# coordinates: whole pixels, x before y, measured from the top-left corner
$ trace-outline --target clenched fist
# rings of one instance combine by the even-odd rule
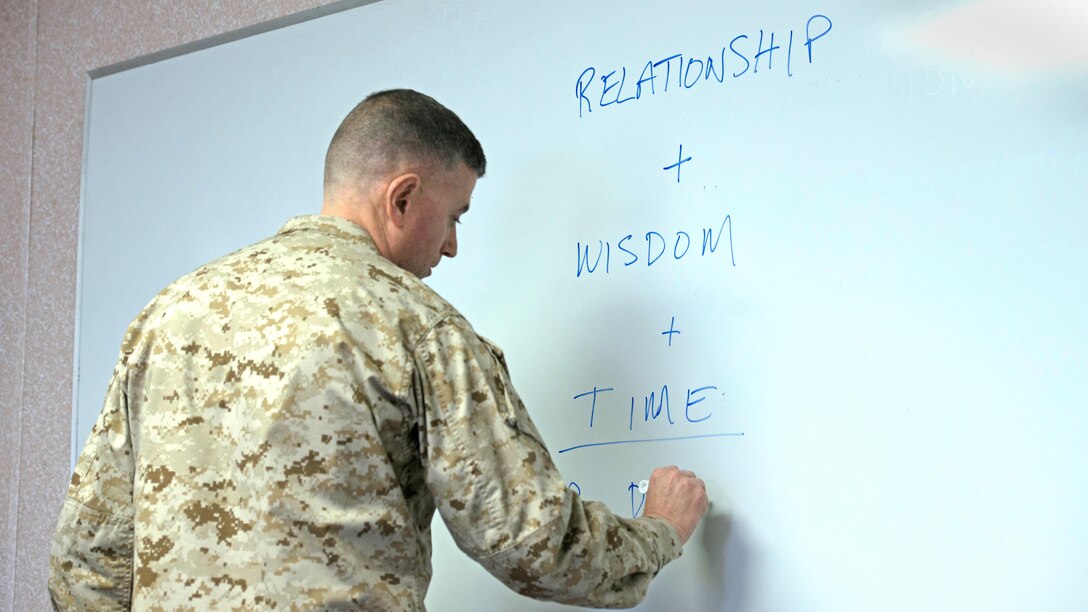
[[[674,526],[678,533],[682,543],[686,543],[705,514],[709,504],[704,482],[691,471],[681,470],[675,466],[658,467],[652,472],[646,497],[643,516],[666,520]]]

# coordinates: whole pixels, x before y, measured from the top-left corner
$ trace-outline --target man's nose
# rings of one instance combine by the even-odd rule
[[[446,239],[443,245],[442,254],[451,258],[455,257],[457,253],[457,247],[456,226],[455,224],[447,234]]]

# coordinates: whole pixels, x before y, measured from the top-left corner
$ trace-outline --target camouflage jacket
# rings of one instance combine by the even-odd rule
[[[53,543],[49,586],[55,608],[103,610],[314,609],[421,610],[431,574],[430,522],[436,508],[461,549],[511,588],[532,597],[593,606],[628,606],[639,602],[659,568],[681,554],[674,528],[657,519],[624,519],[568,490],[510,380],[501,351],[479,336],[457,311],[416,278],[381,257],[364,229],[332,216],[293,218],[277,235],[198,269],[165,289],[141,312],[127,331],[102,412],[77,463]]]

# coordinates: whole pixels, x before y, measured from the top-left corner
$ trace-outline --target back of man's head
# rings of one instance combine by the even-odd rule
[[[448,168],[461,161],[481,178],[485,174],[486,160],[480,143],[457,115],[429,96],[406,88],[373,93],[354,108],[343,121],[334,135],[328,149],[325,165],[325,192],[363,187],[393,172],[400,171],[405,164],[442,164]]]

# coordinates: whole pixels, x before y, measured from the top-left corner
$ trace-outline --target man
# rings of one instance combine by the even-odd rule
[[[103,411],[77,464],[53,544],[50,585],[54,606],[61,609],[300,609],[331,608],[421,610],[431,574],[430,521],[437,508],[460,548],[513,589],[532,597],[592,606],[630,606],[641,600],[653,575],[677,556],[708,504],[703,484],[690,473],[667,467],[654,471],[643,519],[624,519],[568,490],[511,383],[501,350],[479,336],[458,312],[419,280],[457,250],[456,227],[487,164],[480,144],[457,116],[427,96],[405,89],[372,94],[347,116],[328,147],[323,215],[293,218],[277,235],[211,263],[170,285],[143,310],[127,331]]]

